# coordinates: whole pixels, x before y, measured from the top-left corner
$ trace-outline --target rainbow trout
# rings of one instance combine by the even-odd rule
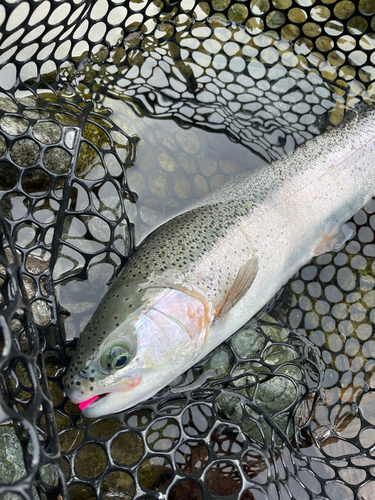
[[[375,193],[375,108],[371,108],[346,125],[327,132],[303,145],[290,154],[258,171],[234,178],[220,189],[201,200],[189,210],[166,222],[147,237],[131,257],[102,300],[91,320],[82,333],[66,377],[66,391],[72,402],[79,404],[85,416],[95,417],[124,410],[150,397],[202,358],[242,326],[262,308],[299,268],[315,256],[328,251],[340,249],[354,233],[346,223]]]

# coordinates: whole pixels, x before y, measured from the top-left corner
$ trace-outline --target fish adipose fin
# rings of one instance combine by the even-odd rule
[[[224,315],[239,301],[240,301],[249,289],[253,282],[257,274],[258,270],[258,260],[256,256],[254,256],[250,260],[246,262],[241,266],[235,279],[225,298],[224,302],[217,315],[216,318],[222,317]]]
[[[320,255],[330,251],[338,251],[342,249],[344,245],[353,235],[355,231],[349,224],[344,224],[324,237],[318,245],[314,249],[314,256]]]

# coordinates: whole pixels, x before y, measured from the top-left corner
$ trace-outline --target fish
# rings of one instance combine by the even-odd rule
[[[71,401],[80,406],[84,416],[93,418],[125,410],[151,397],[200,360],[255,316],[293,275],[314,256],[341,249],[355,232],[347,221],[375,195],[375,107],[371,106],[348,123],[328,131],[310,140],[282,158],[259,169],[232,178],[218,190],[207,195],[188,209],[158,227],[136,249],[106,293],[80,337],[65,378],[65,390]]]

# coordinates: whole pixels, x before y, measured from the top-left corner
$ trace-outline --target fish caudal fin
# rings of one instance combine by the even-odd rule
[[[257,274],[258,270],[258,260],[256,256],[253,256],[250,260],[246,262],[241,266],[235,279],[225,298],[224,302],[217,315],[216,318],[222,317],[226,313],[240,300],[241,300],[246,293],[249,289],[253,282]]]

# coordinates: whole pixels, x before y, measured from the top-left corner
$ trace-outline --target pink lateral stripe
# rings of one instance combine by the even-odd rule
[[[83,402],[79,403],[79,405],[78,405],[80,410],[84,410],[88,405],[94,401],[99,398],[99,396],[95,396]]]

